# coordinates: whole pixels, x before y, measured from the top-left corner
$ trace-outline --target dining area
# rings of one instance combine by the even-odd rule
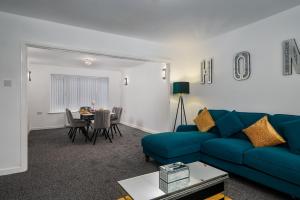
[[[102,136],[106,140],[107,140],[112,144],[114,137],[119,136],[121,138],[122,134],[118,126],[120,123],[122,112],[122,107],[113,107],[112,110],[104,109],[95,109],[88,106],[84,106],[79,108],[79,112],[80,118],[75,118],[72,113],[70,109],[66,108],[67,128],[69,128],[68,135],[69,139],[74,143],[78,133],[83,135],[85,139],[85,142],[91,142],[94,146],[99,136]]]

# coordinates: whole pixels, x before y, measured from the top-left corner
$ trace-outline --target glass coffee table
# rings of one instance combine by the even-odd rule
[[[159,187],[159,171],[123,180],[117,182],[127,194],[134,200],[168,200],[172,199],[189,200],[194,200],[205,199],[210,197],[224,192],[224,181],[229,178],[228,173],[205,164],[200,162],[196,162],[188,164],[190,171],[190,178],[188,182],[179,189],[175,191],[170,193],[166,193],[162,191]],[[219,199],[225,199],[225,195],[223,194]]]

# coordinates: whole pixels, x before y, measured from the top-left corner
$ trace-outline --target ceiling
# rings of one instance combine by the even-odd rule
[[[180,37],[185,38],[191,38],[201,40],[209,38],[229,31],[294,7],[300,4],[300,0],[0,0],[0,10],[26,16],[53,21],[60,23],[93,29],[102,31],[159,42],[167,42],[172,39]]]
[[[93,69],[120,70],[141,65],[145,63],[145,61],[141,61],[122,58],[118,58],[93,54],[84,53],[73,51],[69,51],[54,49],[46,49],[40,48],[28,47],[27,56],[28,54],[28,62],[29,66],[32,65],[36,65],[41,66],[46,65],[63,67],[84,68]],[[93,60],[91,65],[86,65],[83,60],[87,58],[91,59]]]

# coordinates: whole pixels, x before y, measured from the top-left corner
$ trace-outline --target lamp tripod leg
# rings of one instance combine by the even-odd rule
[[[182,96],[180,97],[181,101],[181,106],[180,104],[181,108],[181,125],[183,125],[183,97]]]
[[[178,103],[177,108],[176,115],[174,123],[173,132],[175,132],[176,125],[177,121],[178,111],[180,103],[180,97]]]
[[[185,125],[187,125],[186,113],[185,110],[183,98],[182,99],[182,104],[184,117],[185,121]]]

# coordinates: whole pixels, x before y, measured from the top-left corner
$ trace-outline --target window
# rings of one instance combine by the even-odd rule
[[[51,87],[50,112],[65,112],[65,109],[68,108],[73,111],[78,110],[82,106],[91,106],[91,103],[94,99],[96,103],[95,107],[98,108],[108,107],[108,78],[91,77],[79,76],[67,75],[51,74]]]

